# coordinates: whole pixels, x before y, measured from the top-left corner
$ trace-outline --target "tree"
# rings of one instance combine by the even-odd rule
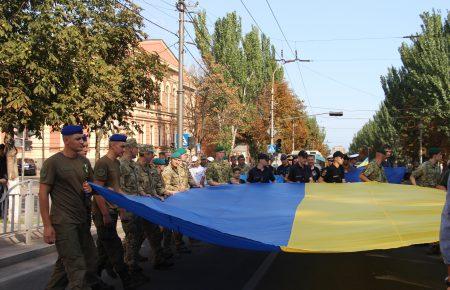
[[[37,132],[45,125],[49,125],[56,129],[66,123],[78,123],[93,129],[114,130],[120,127],[127,129],[132,125],[129,120],[132,108],[139,103],[150,105],[157,100],[159,83],[166,68],[160,63],[158,56],[148,54],[139,47],[139,41],[146,36],[141,30],[143,26],[142,18],[137,13],[141,10],[136,6],[132,6],[128,9],[112,0],[98,1],[84,1],[80,0],[62,1],[40,0],[42,1],[10,1],[0,4],[0,106],[2,113],[0,117],[0,128],[4,131],[11,133],[14,127],[20,130],[25,126]]]
[[[394,146],[400,158],[406,161],[419,160],[419,130],[423,131],[423,143],[424,147],[438,146],[448,151],[450,146],[450,130],[448,123],[450,116],[450,76],[449,72],[450,62],[449,46],[450,40],[449,15],[443,20],[439,12],[426,12],[421,15],[422,23],[422,32],[416,36],[411,38],[412,44],[403,43],[399,49],[403,65],[399,68],[389,68],[387,75],[381,77],[381,82],[385,95],[385,100],[376,114],[373,121],[369,121],[357,134],[353,140],[351,148],[356,149],[362,146],[373,148],[385,142]]]

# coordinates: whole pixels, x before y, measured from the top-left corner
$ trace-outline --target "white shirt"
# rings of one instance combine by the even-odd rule
[[[197,184],[201,184],[200,183],[202,179],[205,175],[206,168],[201,166],[197,166],[199,167],[191,167],[189,170],[193,178]]]

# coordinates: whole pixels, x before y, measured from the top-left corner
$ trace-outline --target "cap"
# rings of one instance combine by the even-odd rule
[[[293,156],[291,156],[291,155],[287,157],[287,160],[293,160],[294,159]]]
[[[350,160],[351,159],[354,159],[359,157],[359,154],[353,154],[349,155]]]
[[[212,157],[207,157],[207,159],[209,162],[213,162],[214,160],[214,158]]]
[[[441,149],[437,147],[431,147],[430,149],[429,147],[428,154],[429,156],[436,155],[434,154],[439,154],[441,151]]]
[[[126,142],[127,138],[127,136],[123,134],[114,134],[110,136],[109,141],[124,142]]]
[[[161,158],[156,158],[154,159],[153,160],[153,164],[156,165],[166,165],[166,160]]]
[[[75,134],[83,134],[83,127],[79,125],[67,125],[62,128],[61,133],[63,136],[67,136]]]
[[[191,161],[193,162],[197,162],[198,161],[198,157],[196,156],[192,156]]]
[[[128,147],[133,148],[137,148],[138,146],[138,144],[135,138],[128,138],[130,139],[126,139],[125,146]]]
[[[382,148],[378,148],[376,151],[376,153],[382,153],[380,154],[386,155],[386,153],[385,148],[381,147]]]
[[[307,152],[305,150],[301,150],[298,154],[298,156],[306,159],[308,156]]]
[[[288,158],[286,154],[281,154],[280,159],[281,160],[286,160]]]
[[[225,148],[223,146],[219,145],[217,145],[215,149],[215,152],[221,152],[225,151]]]
[[[340,151],[337,151],[333,153],[332,157],[334,158],[339,157],[344,158],[345,155]]]
[[[85,134],[84,133],[82,138],[84,142],[88,142],[87,141],[88,136]]]
[[[258,156],[258,160],[268,160],[266,161],[270,160],[269,156],[267,154],[263,153],[259,153]]]

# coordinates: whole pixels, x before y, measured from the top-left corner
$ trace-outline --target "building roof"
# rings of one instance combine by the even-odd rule
[[[178,60],[171,50],[164,41],[165,40],[159,39],[148,39],[150,40],[145,40],[140,43],[140,45],[145,51],[158,54],[163,61],[177,69],[178,67]]]

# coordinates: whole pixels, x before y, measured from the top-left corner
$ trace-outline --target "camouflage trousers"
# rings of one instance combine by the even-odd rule
[[[131,272],[138,268],[139,257],[139,253],[143,239],[143,232],[142,219],[139,217],[128,213],[128,221],[122,221],[122,227],[125,233],[124,250],[125,254],[124,259],[129,268]]]
[[[70,289],[91,289],[91,287],[99,283],[99,279],[96,275],[98,257],[93,239],[90,230],[90,224],[53,224],[56,234],[56,241],[55,243],[58,254],[58,258],[56,262],[49,282],[46,289],[59,289],[63,290],[67,287]]]
[[[152,256],[152,262],[154,266],[156,266],[164,262],[165,260],[162,246],[162,242],[163,234],[159,225],[154,224],[146,220],[143,220],[143,227],[145,236],[149,242],[150,247],[153,255]]]

